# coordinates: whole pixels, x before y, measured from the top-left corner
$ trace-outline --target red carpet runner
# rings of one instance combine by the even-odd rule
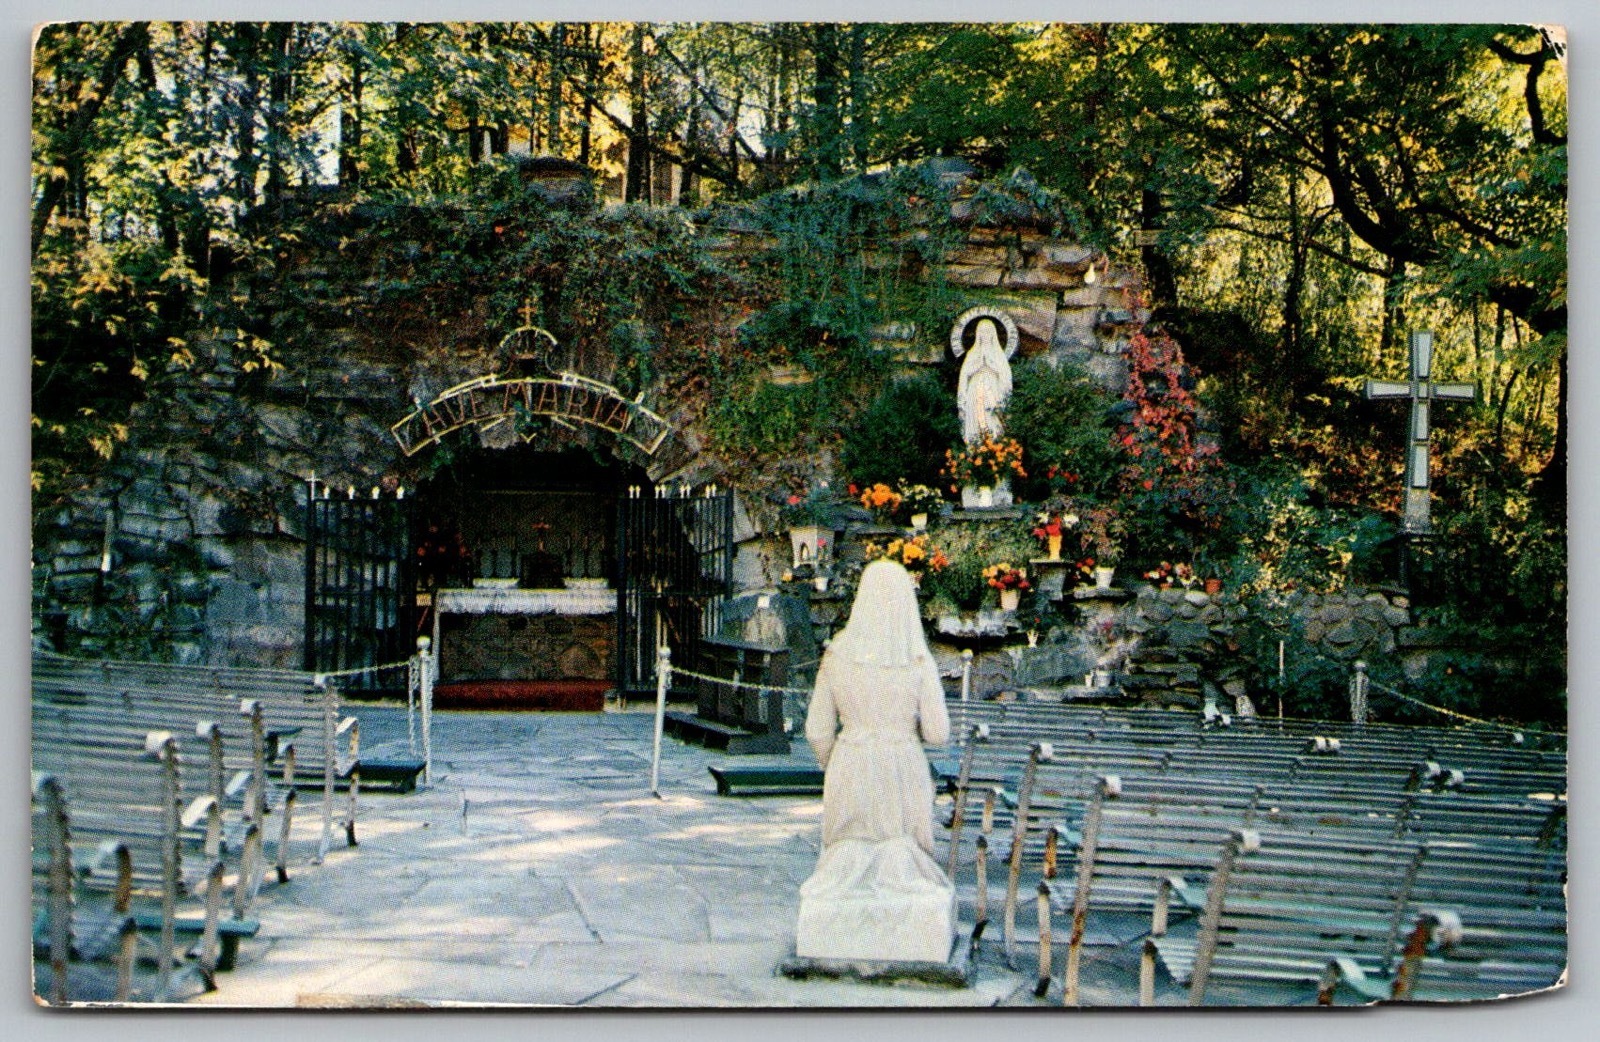
[[[438,709],[574,711],[597,712],[603,710],[605,693],[614,686],[607,680],[574,680],[542,681],[493,680],[455,682],[437,685],[434,690],[434,706]]]

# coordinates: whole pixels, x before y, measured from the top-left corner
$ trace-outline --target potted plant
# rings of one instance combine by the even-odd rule
[[[902,496],[887,484],[880,482],[867,488],[860,493],[859,500],[879,524],[889,524],[902,504]]]
[[[943,500],[939,492],[930,486],[917,484],[900,487],[901,510],[908,515],[911,526],[915,531],[922,531],[927,528],[930,515],[942,506]]]
[[[1031,534],[1045,544],[1049,560],[1059,562],[1064,534],[1077,526],[1079,519],[1076,514],[1047,510],[1036,515],[1035,524]]]
[[[1095,585],[1097,589],[1108,589],[1111,585],[1115,567],[1120,558],[1120,542],[1125,533],[1124,524],[1114,508],[1107,506],[1098,506],[1085,511],[1083,518],[1082,542],[1085,549],[1093,557]]]
[[[1020,604],[1021,592],[1031,588],[1025,570],[1014,566],[1009,561],[1002,561],[984,569],[983,573],[986,584],[999,591],[1001,611],[1015,612]]]
[[[832,534],[834,523],[834,503],[825,483],[813,488],[803,496],[798,493],[791,493],[780,508],[780,515],[788,529],[791,541],[794,566],[817,565],[824,559],[828,538]]]
[[[1026,471],[1022,464],[1023,447],[1016,439],[995,437],[985,433],[980,439],[966,445],[959,451],[947,450],[944,472],[953,480],[952,491],[962,492],[964,505],[967,497],[966,489],[975,489],[975,505],[981,508],[993,506],[996,487],[1013,476],[1026,477]]]

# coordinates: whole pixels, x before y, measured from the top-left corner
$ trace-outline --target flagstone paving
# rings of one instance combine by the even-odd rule
[[[664,739],[660,799],[649,793],[652,715],[644,711],[595,714],[439,713],[433,718],[434,776],[432,785],[409,795],[363,794],[357,849],[345,848],[340,837],[321,865],[301,863],[287,884],[267,887],[259,903],[260,937],[242,948],[238,966],[195,1003],[240,1007],[365,1007],[473,1005],[629,1007],[812,1006],[960,1006],[1033,1004],[1031,969],[1007,969],[993,943],[982,952],[969,989],[786,979],[774,971],[793,948],[799,884],[811,873],[819,848],[821,803],[816,797],[718,798],[708,763],[815,765],[809,754],[737,758]],[[1093,1004],[1131,1005],[1135,1000],[1136,949],[1123,945],[1090,951],[1084,974],[1084,999]],[[405,711],[385,706],[360,706],[363,749],[377,755],[407,749]],[[321,820],[301,810],[296,845],[314,851]]]

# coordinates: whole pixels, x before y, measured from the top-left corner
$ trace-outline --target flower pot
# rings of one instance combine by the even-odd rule
[[[911,515],[910,520],[913,530],[918,532],[925,531],[928,525],[929,520],[929,516],[927,512],[919,512]]]
[[[985,486],[977,489],[977,504],[979,508],[990,508],[994,506],[994,495],[995,491],[993,487]]]
[[[818,575],[813,578],[815,590],[820,593],[827,592],[830,577],[826,575]]]
[[[1215,596],[1221,593],[1223,588],[1222,580],[1218,578],[1205,579],[1204,590],[1208,595]]]
[[[1038,632],[1030,629],[1026,634],[1029,648],[1034,648],[1038,646]]]
[[[1020,602],[1020,590],[1016,589],[1005,589],[1000,591],[1000,606],[1002,611],[1009,612],[1013,612],[1018,609]]]
[[[1063,538],[1061,535],[1047,535],[1048,560],[1057,561],[1061,559],[1060,556]]]
[[[1113,580],[1114,572],[1114,567],[1097,566],[1094,570],[1095,585],[1097,589],[1106,589],[1110,588]]]
[[[816,564],[820,558],[819,545],[825,537],[825,530],[819,525],[797,525],[789,530],[793,553],[793,563],[795,567],[810,564]]]

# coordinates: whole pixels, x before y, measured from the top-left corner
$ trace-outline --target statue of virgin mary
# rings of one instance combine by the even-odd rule
[[[1010,396],[1012,389],[1011,367],[1000,344],[997,325],[993,318],[978,319],[973,347],[968,351],[961,367],[957,393],[964,443],[971,444],[986,433],[998,438],[1003,432],[1003,426],[997,414]]]

